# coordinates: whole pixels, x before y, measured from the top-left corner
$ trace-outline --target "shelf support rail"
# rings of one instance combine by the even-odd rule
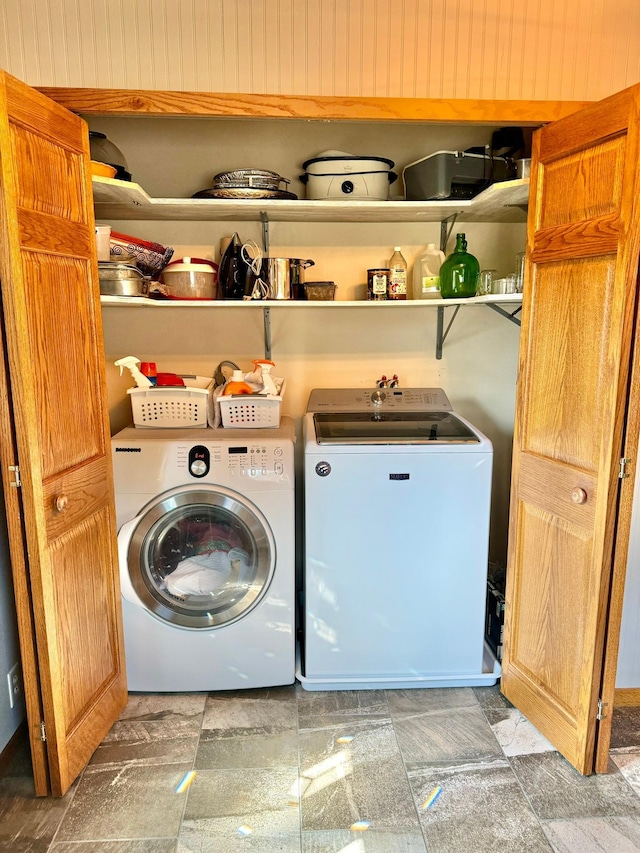
[[[436,359],[440,360],[442,357],[443,344],[446,338],[456,316],[461,306],[457,305],[449,322],[446,329],[443,332],[444,324],[444,306],[438,306],[437,311],[436,351]]]
[[[269,223],[268,214],[264,211],[260,211],[260,217],[262,225],[262,240],[264,255],[267,256],[269,255]]]
[[[513,312],[507,311],[500,306],[494,303],[487,303],[488,307],[489,307],[518,326],[521,326],[521,321],[516,315],[521,311],[522,307],[520,304]]]
[[[264,331],[264,342],[265,360],[271,360],[271,325],[270,308],[266,307],[263,309]]]

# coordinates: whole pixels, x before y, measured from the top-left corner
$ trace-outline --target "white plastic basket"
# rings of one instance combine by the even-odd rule
[[[207,403],[209,396],[209,386],[212,378],[192,376],[194,377],[183,377],[186,387],[129,388],[134,425],[139,428],[201,428],[207,426]]]
[[[235,396],[219,397],[217,401],[220,407],[222,426],[228,428],[277,428],[280,423],[282,396],[239,395]]]

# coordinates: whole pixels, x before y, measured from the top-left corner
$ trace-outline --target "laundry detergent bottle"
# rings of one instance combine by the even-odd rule
[[[252,394],[253,392],[252,388],[245,382],[242,370],[234,370],[231,377],[225,385],[222,392],[222,396]]]
[[[474,256],[467,252],[467,241],[464,233],[457,233],[456,238],[456,245],[453,253],[446,258],[440,270],[440,289],[442,298],[466,298],[476,296],[479,274],[479,262]]]
[[[445,258],[444,252],[438,249],[434,243],[429,243],[422,254],[415,260],[413,271],[412,299],[421,299],[440,298],[440,270]]]

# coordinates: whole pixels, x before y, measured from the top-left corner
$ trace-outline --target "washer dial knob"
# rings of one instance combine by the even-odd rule
[[[208,474],[210,469],[210,453],[207,447],[203,446],[194,446],[189,450],[188,469],[192,477],[201,478]]]

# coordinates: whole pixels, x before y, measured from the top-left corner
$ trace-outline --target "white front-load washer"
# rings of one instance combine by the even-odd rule
[[[278,429],[124,429],[112,441],[126,662],[129,690],[144,692],[182,692],[230,690],[292,684],[295,679],[295,575],[294,430],[292,420],[284,417]]]
[[[306,690],[432,687],[495,684],[501,668],[484,642],[484,636],[492,462],[491,441],[453,409],[442,389],[314,389],[304,419],[304,504],[305,524],[302,646],[298,677]]]

